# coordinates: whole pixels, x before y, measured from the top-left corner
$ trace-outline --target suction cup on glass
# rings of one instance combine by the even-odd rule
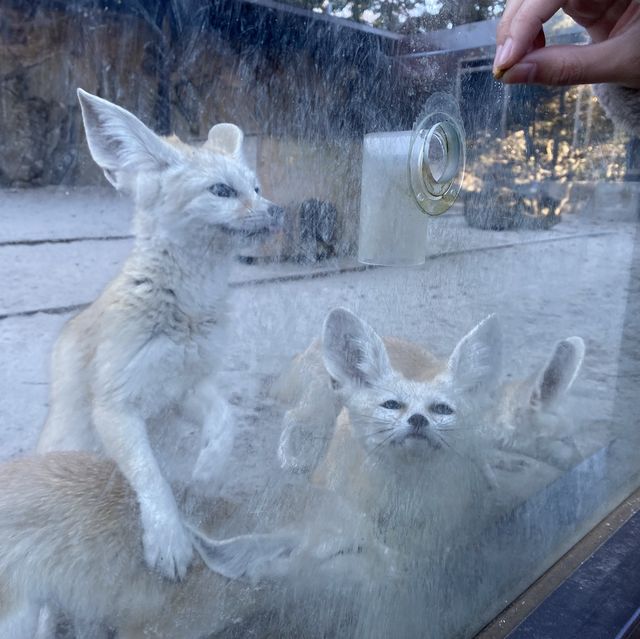
[[[452,206],[461,188],[465,165],[465,135],[457,104],[451,96],[443,93],[431,95],[413,129],[409,152],[408,171],[411,190],[416,203],[423,212],[433,216],[441,215]]]

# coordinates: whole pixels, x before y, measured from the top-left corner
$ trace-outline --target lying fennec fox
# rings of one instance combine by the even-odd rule
[[[288,428],[281,441],[280,454],[285,464],[293,457],[291,466],[314,465],[304,450],[295,446],[294,432],[297,425],[309,423],[318,428],[320,437],[329,437],[328,449],[315,469],[314,480],[336,492],[357,510],[368,514],[372,521],[383,526],[383,541],[391,541],[387,534],[394,527],[392,547],[399,548],[398,535],[416,538],[420,534],[444,539],[466,514],[481,508],[483,496],[490,488],[490,476],[484,467],[481,454],[469,455],[477,445],[480,415],[490,406],[499,377],[501,357],[501,338],[497,318],[489,316],[460,341],[447,361],[441,361],[415,345],[395,339],[383,339],[367,324],[345,309],[335,309],[324,321],[321,343],[314,343],[295,363],[293,367],[278,384],[278,390],[298,391],[301,387],[297,382],[301,373],[320,376],[308,381],[301,397],[287,397],[296,406],[288,416]],[[312,396],[307,392],[311,387],[318,393]]]
[[[558,341],[549,360],[533,378],[500,384],[501,343],[498,322],[493,315],[483,321],[459,342],[448,361],[442,362],[416,344],[394,338],[380,338],[371,327],[345,309],[335,309],[325,320],[321,341],[314,342],[279,379],[275,387],[276,396],[293,406],[286,414],[279,452],[283,466],[297,470],[315,468],[314,478],[344,494],[350,493],[373,513],[380,509],[380,493],[388,492],[391,481],[399,478],[398,467],[406,474],[414,461],[430,466],[435,485],[443,480],[464,455],[469,478],[479,466],[486,484],[495,487],[495,478],[491,465],[497,459],[492,452],[497,448],[518,452],[563,469],[581,459],[561,413],[561,401],[577,376],[584,354],[584,342],[577,336]],[[384,490],[375,488],[376,477],[387,486]],[[450,470],[436,470],[441,463]]]
[[[308,470],[324,457],[328,443],[334,448],[338,434],[333,434],[335,421],[343,407],[354,413],[348,421],[341,420],[341,425],[350,424],[358,444],[354,450],[365,450],[382,444],[422,450],[445,448],[451,439],[464,446],[464,431],[478,425],[477,418],[491,406],[494,400],[493,394],[499,382],[501,363],[501,334],[496,316],[487,317],[459,342],[448,361],[441,361],[419,345],[393,337],[381,337],[361,319],[344,309],[335,309],[326,317],[321,339],[313,342],[306,351],[294,359],[292,366],[277,381],[273,389],[274,396],[292,408],[286,412],[278,454],[283,467],[298,470]]]
[[[544,462],[559,469],[568,469],[582,459],[572,433],[572,425],[563,410],[562,401],[571,388],[580,370],[585,354],[585,343],[580,337],[572,336],[557,342],[548,360],[534,375],[524,380],[510,381],[503,384],[497,394],[497,402],[484,418],[483,432],[495,446],[504,450],[517,452]]]
[[[532,477],[501,474],[488,465],[500,457],[495,447],[523,448],[533,455],[556,449],[555,437],[564,432],[556,420],[554,405],[571,384],[581,361],[583,341],[576,337],[560,341],[546,366],[534,380],[499,386],[500,332],[495,316],[488,317],[460,341],[447,361],[440,362],[418,345],[396,339],[380,338],[371,327],[344,309],[336,309],[326,317],[320,342],[314,342],[278,381],[275,391],[293,405],[286,415],[280,454],[286,466],[297,469],[315,467],[312,480],[332,491],[364,516],[354,522],[360,536],[372,535],[392,551],[395,572],[402,580],[402,587],[379,588],[364,621],[363,637],[424,636],[424,627],[431,627],[435,636],[446,636],[452,631],[439,628],[433,611],[446,607],[454,617],[459,600],[459,579],[466,579],[473,589],[483,582],[469,558],[483,542],[483,536],[500,515],[520,501]],[[305,449],[305,438],[312,443],[311,451]]]
[[[446,365],[417,344],[391,337],[380,338],[362,320],[340,308],[329,314],[325,322],[322,341],[317,340],[303,353],[294,359],[292,366],[279,379],[274,387],[276,397],[292,406],[285,414],[283,430],[278,453],[283,467],[296,470],[309,470],[324,458],[322,473],[326,474],[328,462],[334,467],[329,476],[348,466],[344,461],[335,462],[337,452],[352,456],[354,469],[361,463],[357,453],[363,446],[347,447],[344,441],[347,425],[358,442],[367,427],[381,437],[389,435],[388,444],[394,444],[400,435],[412,434],[407,419],[417,415],[413,422],[425,425],[425,436],[433,440],[443,433],[471,438],[473,448],[477,434],[485,449],[487,463],[492,463],[491,449],[499,448],[524,454],[563,469],[579,460],[580,456],[561,409],[561,401],[575,381],[584,357],[584,341],[577,336],[558,341],[547,363],[533,377],[499,385],[500,341],[496,319],[492,316],[480,324],[460,342]],[[454,382],[465,366],[478,375],[475,388]],[[395,392],[408,397],[411,401],[392,400],[385,405],[383,398]],[[456,402],[438,401],[444,388]],[[334,425],[343,406],[348,409],[350,419],[344,411],[338,421],[338,431],[334,434]],[[451,410],[442,430],[443,415],[428,415],[435,410],[445,414]],[[464,415],[456,414],[455,403],[461,403]],[[492,471],[485,466],[488,480],[492,481]],[[466,442],[457,440],[455,446],[464,447]],[[468,429],[461,428],[461,416]],[[359,372],[358,365],[368,372]]]
[[[134,197],[135,246],[118,275],[95,302],[66,325],[54,348],[49,414],[38,444],[38,451],[75,450],[95,451],[112,458],[134,489],[140,505],[145,561],[169,577],[184,576],[192,554],[192,541],[183,523],[168,481],[176,478],[210,484],[218,477],[233,441],[228,406],[218,391],[214,377],[224,344],[225,308],[231,259],[239,241],[275,229],[282,212],[261,196],[256,177],[242,157],[243,132],[232,123],[213,126],[204,145],[191,147],[174,138],[160,138],[124,109],[78,89],[90,153],[115,188]]]
[[[197,639],[219,629],[247,611],[260,590],[241,582],[243,577],[253,582],[289,577],[299,565],[307,566],[317,560],[316,569],[333,560],[332,550],[324,557],[309,546],[302,547],[302,535],[290,533],[246,535],[219,542],[211,540],[192,530],[194,542],[203,561],[195,561],[182,581],[176,582],[164,579],[146,566],[143,556],[141,527],[136,496],[113,462],[82,452],[55,452],[0,464],[0,636],[4,639],[33,639],[40,605],[52,602],[75,619],[78,639],[93,637],[107,625],[118,630],[117,639]],[[214,520],[223,517],[213,512]]]

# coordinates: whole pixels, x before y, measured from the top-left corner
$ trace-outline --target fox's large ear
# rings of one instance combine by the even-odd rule
[[[241,129],[234,124],[226,123],[222,123],[214,126],[210,129],[205,146],[213,151],[234,157],[238,157],[241,153],[244,135]]]
[[[455,348],[448,362],[448,370],[456,386],[463,391],[480,391],[484,392],[493,390],[498,383],[501,371],[502,351],[502,345],[500,325],[495,315],[491,315],[481,322],[460,341]]]
[[[381,339],[371,327],[346,309],[338,308],[331,311],[324,322],[322,337],[322,352],[325,366],[329,374],[340,386],[351,384],[371,386],[391,372],[391,367],[385,347]]]
[[[579,337],[570,337],[557,343],[551,357],[536,379],[535,385],[531,395],[531,404],[535,407],[550,406],[568,392],[576,378],[584,359],[585,349],[584,341]]]
[[[133,174],[141,171],[160,170],[178,160],[178,152],[149,129],[133,115],[124,109],[103,99],[78,89],[77,93],[81,107],[83,120],[89,149],[94,160],[102,169],[106,177],[117,190],[125,190],[129,187]]]

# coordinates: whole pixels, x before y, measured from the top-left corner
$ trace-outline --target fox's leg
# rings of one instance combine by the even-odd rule
[[[113,459],[134,490],[138,500],[143,531],[143,544],[145,560],[150,567],[155,568],[169,578],[184,577],[193,553],[191,538],[184,526],[171,488],[162,475],[147,436],[145,420],[123,406],[106,406],[104,401],[97,401],[93,412],[94,424],[100,434],[106,454]]]
[[[50,404],[45,424],[40,434],[37,445],[37,453],[44,453],[56,450],[82,450],[93,451],[98,449],[98,443],[92,428],[89,399],[90,393],[87,387],[87,379],[80,356],[80,348],[71,335],[63,332],[56,344],[52,358],[51,373]]]
[[[283,421],[283,428],[280,438],[278,450],[278,455],[282,468],[298,472],[311,472],[324,456],[332,436],[336,420],[342,407],[334,391],[326,380],[311,380],[298,404],[285,413]]]
[[[60,403],[52,405],[48,414],[44,427],[40,434],[36,447],[36,453],[43,454],[48,452],[64,450],[80,450],[94,452],[98,451],[100,447],[91,429],[91,420],[89,407],[78,389],[74,389],[71,394],[65,394],[64,405]]]
[[[210,491],[214,489],[216,484],[221,480],[222,472],[228,460],[232,450],[234,437],[234,426],[231,409],[227,401],[219,391],[213,380],[207,380],[201,384],[190,400],[186,408],[187,414],[202,425],[201,436],[201,449],[192,473],[192,481],[207,485]]]

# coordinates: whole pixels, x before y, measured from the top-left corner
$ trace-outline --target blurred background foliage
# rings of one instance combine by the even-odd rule
[[[459,25],[497,17],[501,15],[505,4],[504,0],[480,0],[473,2],[447,2],[443,0],[400,0],[396,1],[382,0],[287,0],[288,4],[317,12],[348,19],[382,29],[405,34],[424,33],[435,29],[450,28]]]

